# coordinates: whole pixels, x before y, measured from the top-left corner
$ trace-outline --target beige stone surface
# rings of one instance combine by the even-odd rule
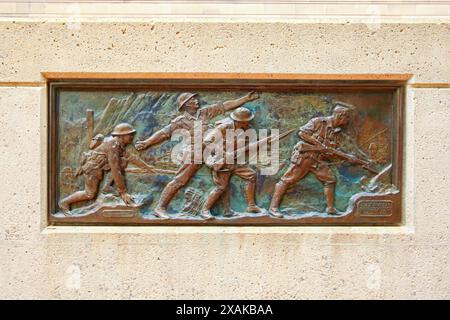
[[[450,145],[450,89],[408,89],[405,136],[405,226],[391,227],[205,228],[125,228],[115,227],[43,228],[46,190],[42,183],[46,160],[44,151],[46,138],[45,87],[0,87],[0,175],[2,183],[0,221],[0,298],[211,298],[215,299],[236,298],[450,298],[450,168],[448,164]],[[444,37],[447,25],[394,25],[368,31],[365,26],[339,25],[162,24],[134,25],[126,24],[84,24],[80,30],[70,30],[60,24],[36,23],[0,23],[3,40],[0,44],[0,81],[40,81],[40,71],[171,71],[344,73],[349,72],[412,72],[423,82],[450,82],[449,37]]]
[[[414,73],[417,82],[450,82],[450,73],[445,66],[450,57],[450,24],[356,24],[237,23],[150,22],[146,23],[81,23],[70,21],[66,23],[40,22],[2,22],[0,24],[0,33],[3,39],[0,43],[0,81],[39,81],[41,71],[110,72],[266,72],[307,73]]]

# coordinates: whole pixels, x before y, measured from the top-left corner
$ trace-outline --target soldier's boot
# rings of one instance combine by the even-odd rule
[[[324,186],[324,191],[327,205],[326,212],[327,213],[331,215],[338,215],[338,211],[337,210],[334,206],[335,184],[328,184]]]
[[[270,205],[269,210],[269,214],[277,218],[282,218],[283,216],[279,208],[283,197],[288,188],[288,185],[282,181],[280,181],[276,184],[275,189]]]
[[[246,196],[248,205],[247,210],[247,212],[252,213],[261,213],[263,210],[256,205],[255,197],[256,183],[257,182],[251,181],[247,183],[247,185]]]
[[[230,208],[231,209],[226,209],[228,210],[224,211],[223,216],[229,218],[229,217],[233,217],[238,216],[238,213],[236,212]]]
[[[79,191],[76,192],[61,200],[57,203],[65,215],[71,214],[70,213],[70,206],[72,203],[76,203],[78,202],[91,200],[95,198],[96,194],[95,192]]]
[[[214,217],[211,213],[210,210],[206,210],[204,209],[200,212],[199,216],[206,220],[210,220],[215,218]]]
[[[210,211],[216,202],[217,202],[224,192],[227,192],[225,186],[225,188],[217,187],[209,194],[203,206],[201,211],[200,216],[205,219],[213,219],[214,217],[211,213],[211,211]]]
[[[226,217],[231,217],[239,215],[235,212],[235,211],[231,209],[230,202],[230,191],[228,188],[224,193],[222,197],[223,209],[223,216]]]
[[[157,217],[163,219],[170,219],[170,216],[168,215],[167,208],[170,202],[176,194],[181,187],[180,184],[170,182],[164,189],[161,194],[157,205],[154,210],[153,214]]]
[[[63,200],[65,199],[58,201],[58,205],[63,213],[66,215],[68,215],[70,212],[70,205],[66,202]]]
[[[170,216],[169,216],[165,207],[161,207],[157,206],[154,210],[153,215],[161,219],[170,219]]]

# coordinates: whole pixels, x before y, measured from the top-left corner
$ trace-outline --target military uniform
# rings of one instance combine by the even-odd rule
[[[252,184],[256,183],[256,171],[247,164],[229,164],[225,163],[220,170],[212,170],[213,179],[216,185],[218,190],[225,191],[229,183],[229,181],[232,175],[235,175],[248,182]],[[222,137],[226,137],[226,130],[235,130],[234,122],[231,118],[227,118],[217,123],[217,127],[212,130],[205,138],[205,143],[207,144],[212,142],[212,137],[218,134],[222,136]],[[224,138],[224,153],[226,152],[225,147],[227,143]],[[236,146],[236,143],[233,144]]]
[[[280,180],[276,185],[270,206],[269,212],[274,216],[283,217],[278,208],[282,199],[288,188],[303,179],[309,173],[314,174],[317,179],[324,184],[324,191],[327,203],[327,212],[331,214],[337,213],[334,207],[334,191],[336,179],[329,165],[330,161],[333,161],[333,156],[329,154],[321,147],[302,140],[296,144],[290,159],[291,164]],[[319,117],[311,119],[308,123],[300,128],[299,135],[306,134],[324,146],[332,148],[338,148],[342,139],[341,128],[332,126],[333,116],[328,117]]]
[[[85,190],[78,191],[61,200],[58,204],[64,212],[68,212],[72,203],[94,199],[98,192],[100,184],[104,177],[104,172],[111,171],[112,179],[119,193],[126,203],[131,201],[130,197],[127,193],[123,172],[123,167],[126,166],[125,146],[121,142],[120,138],[115,136],[133,135],[135,131],[131,125],[123,123],[116,126],[110,137],[105,138],[101,143],[92,150],[84,153],[84,158],[79,172],[83,174],[85,182]]]
[[[260,208],[256,206],[255,197],[257,173],[247,164],[225,163],[215,170],[213,165],[212,168],[212,172],[213,180],[216,186],[210,193],[207,198],[203,208],[202,213],[205,218],[212,218],[209,212],[216,202],[224,195],[227,200],[229,197],[229,192],[228,188],[231,176],[235,175],[246,181],[247,185],[246,190],[246,198],[248,206],[247,211],[257,213],[261,212]],[[240,138],[235,136],[236,141],[226,141],[226,130],[235,130],[235,120],[233,120],[234,115],[243,111],[251,112],[247,109],[242,107],[233,112],[230,117],[218,122],[215,128],[206,135],[205,140],[205,144],[214,143],[214,137],[221,136],[222,138],[223,146],[218,147],[223,147],[224,153],[230,150],[226,150],[226,146],[232,144],[235,151],[237,145],[236,140]],[[231,211],[227,204],[225,204],[225,208],[231,213]]]
[[[333,184],[337,182],[328,164],[329,158],[326,153],[322,153],[314,151],[308,151],[308,149],[314,149],[314,146],[301,140],[295,147],[290,160],[291,164],[281,179],[284,182],[289,185],[293,185],[302,179],[310,172],[314,174],[318,180],[325,184]],[[331,117],[319,117],[311,120],[304,126],[300,128],[300,131],[311,135],[318,141],[331,147],[335,148],[339,145],[341,128],[333,128],[331,124]]]
[[[219,103],[200,108],[195,116],[185,112],[181,115],[171,121],[171,123],[162,129],[160,134],[169,139],[176,130],[186,130],[190,133],[191,137],[194,137],[194,125],[195,121],[202,121],[202,134],[206,132],[209,128],[208,121],[226,112],[222,103]],[[190,154],[189,163],[182,164],[174,178],[174,180],[178,188],[185,186],[201,167],[203,163],[194,163],[193,143],[190,145],[186,145],[184,149],[185,154],[189,152]]]
[[[208,130],[208,121],[219,115],[223,114],[227,111],[222,103],[218,103],[199,108],[195,116],[187,112],[185,112],[171,121],[169,124],[157,132],[149,138],[155,144],[170,139],[173,133],[177,130],[187,130],[193,138],[194,135],[194,127],[196,121],[202,121],[202,134]],[[155,209],[155,215],[162,218],[168,218],[168,217],[165,211],[168,205],[179,189],[187,185],[192,178],[202,166],[202,163],[195,163],[194,158],[194,145],[192,140],[191,143],[184,147],[184,154],[189,151],[190,155],[189,161],[184,161],[172,181],[169,182],[163,190],[161,194],[160,199]],[[183,106],[183,102],[179,102],[180,106]]]
[[[129,163],[132,163],[137,165],[138,167],[142,162],[142,161],[139,157],[134,154],[130,153],[125,150],[120,158],[119,166],[122,174],[124,175]],[[113,177],[111,174],[107,174],[106,181],[104,185],[103,192],[108,193],[113,192],[112,185],[113,187],[114,181]]]
[[[216,117],[225,113],[225,109],[223,103],[218,103],[199,108],[195,117],[187,112],[185,112],[171,121],[169,124],[162,129],[163,134],[166,135],[167,139],[171,137],[172,133],[176,130],[184,129],[190,132],[193,137],[194,133],[194,121],[202,121],[202,128],[204,133],[209,128],[208,121]]]
[[[108,137],[100,146],[86,153],[86,161],[82,166],[82,171],[85,181],[85,191],[89,200],[95,197],[98,191],[99,186],[103,178],[105,172],[110,171],[112,167],[122,173],[123,171],[123,167],[127,165],[123,163],[125,152],[124,148],[114,137]],[[112,175],[113,180],[120,194],[126,192],[126,187],[122,175],[116,176]]]

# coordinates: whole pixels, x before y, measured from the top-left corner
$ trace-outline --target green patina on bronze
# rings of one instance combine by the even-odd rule
[[[135,141],[148,137],[153,133],[162,128],[180,114],[177,108],[177,98],[182,91],[112,90],[68,90],[60,89],[56,101],[59,111],[58,136],[58,162],[59,176],[57,180],[59,200],[83,187],[83,176],[73,177],[80,164],[80,157],[88,148],[86,113],[92,109],[94,116],[94,134],[109,135],[117,124],[124,122],[131,124],[137,130]],[[373,161],[380,171],[393,161],[391,147],[394,134],[394,109],[396,104],[394,92],[372,92],[363,90],[347,92],[334,91],[330,89],[328,92],[261,92],[259,99],[244,104],[256,115],[251,125],[256,129],[278,129],[282,132],[291,129],[297,130],[312,118],[331,115],[334,101],[344,101],[354,106],[351,123],[344,131],[345,139],[341,149],[356,155]],[[311,174],[290,188],[283,199],[283,206],[290,217],[299,217],[324,212],[325,203],[322,184]],[[152,218],[152,212],[164,187],[173,177],[169,174],[161,174],[153,175],[131,171],[126,174],[126,181],[129,193],[143,201],[139,213],[142,217]],[[345,212],[350,204],[350,197],[362,192],[360,179],[369,173],[359,166],[351,166],[341,163],[337,163],[332,167],[337,180],[335,206],[341,212]],[[291,134],[288,138],[280,141],[280,154],[281,166],[278,174],[271,176],[258,175],[256,197],[259,207],[268,208],[275,185],[287,168],[294,145],[300,140],[296,134]],[[170,162],[170,151],[177,142],[167,142],[139,153],[132,145],[126,149],[157,169],[176,170],[178,166]],[[198,91],[199,102],[204,105],[238,98],[248,91]],[[245,192],[245,182],[234,176],[230,184],[231,196],[231,206],[235,211],[244,212],[247,205],[243,196]],[[204,165],[190,182],[188,186],[207,194],[214,186],[209,169]],[[175,215],[181,211],[185,199],[184,190],[179,192],[169,206],[169,211]],[[84,214],[83,208],[90,203],[81,203],[74,206],[74,213]],[[213,211],[213,215],[220,216],[223,205],[219,204]],[[388,173],[383,179],[386,184],[392,184],[392,173]],[[210,121],[212,125],[225,116],[220,116]]]

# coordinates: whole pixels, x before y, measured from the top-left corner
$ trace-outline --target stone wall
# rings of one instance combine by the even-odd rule
[[[0,223],[0,298],[210,298],[215,299],[238,298],[246,299],[297,298],[450,298],[450,202],[449,191],[450,169],[448,165],[450,145],[450,26],[446,24],[383,24],[376,26],[348,23],[249,23],[151,22],[145,23],[107,22],[72,24],[45,21],[11,21],[0,21],[0,169],[2,181]],[[408,85],[405,124],[404,225],[397,227],[114,227],[46,227],[46,87],[40,72],[64,72],[187,72],[350,73],[412,73],[414,77]]]

